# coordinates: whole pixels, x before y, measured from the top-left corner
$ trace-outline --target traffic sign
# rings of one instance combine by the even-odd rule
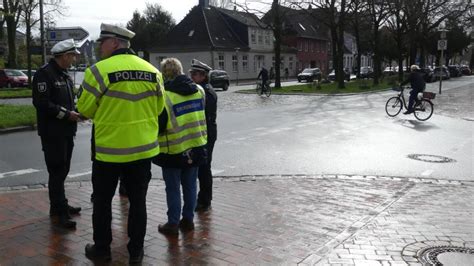
[[[46,32],[47,40],[51,42],[57,42],[68,39],[73,39],[77,42],[81,42],[89,36],[89,34],[86,30],[81,27],[62,27],[60,28],[54,28],[46,29]]]
[[[438,40],[438,47],[437,45],[438,50],[446,50],[447,46],[447,40]]]

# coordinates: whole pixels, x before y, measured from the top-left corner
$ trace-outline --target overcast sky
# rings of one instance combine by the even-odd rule
[[[81,26],[89,32],[89,38],[96,39],[100,32],[100,23],[120,24],[124,26],[132,17],[134,11],[138,10],[141,14],[146,7],[146,3],[159,3],[166,11],[170,12],[177,23],[187,14],[192,7],[198,4],[199,0],[63,0],[64,5],[68,8],[66,12],[66,16],[57,19],[57,27],[66,27]]]

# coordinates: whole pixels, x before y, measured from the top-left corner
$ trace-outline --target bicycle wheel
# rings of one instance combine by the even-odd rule
[[[271,86],[267,85],[265,90],[265,94],[268,98],[271,94],[272,92],[272,90]]]
[[[415,106],[414,115],[416,118],[417,119],[421,121],[425,121],[429,119],[432,116],[433,112],[433,104],[431,101],[424,99],[422,99],[420,104]]]
[[[260,83],[257,83],[256,86],[256,91],[257,95],[262,95],[263,91],[262,92],[262,87]]]
[[[390,98],[389,98],[386,104],[385,109],[388,116],[393,117],[399,114],[402,109],[403,105],[402,102],[399,97],[392,97]]]

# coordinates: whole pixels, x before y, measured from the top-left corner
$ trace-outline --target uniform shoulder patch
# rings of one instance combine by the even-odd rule
[[[47,88],[47,83],[45,82],[41,82],[37,84],[37,88],[38,92],[42,92],[40,93],[46,92]]]

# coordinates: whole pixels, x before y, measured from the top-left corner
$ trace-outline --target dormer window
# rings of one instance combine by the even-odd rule
[[[188,35],[188,37],[192,37],[194,33],[194,30],[191,30]]]
[[[302,30],[306,31],[305,27],[300,23],[298,23],[298,24]]]

